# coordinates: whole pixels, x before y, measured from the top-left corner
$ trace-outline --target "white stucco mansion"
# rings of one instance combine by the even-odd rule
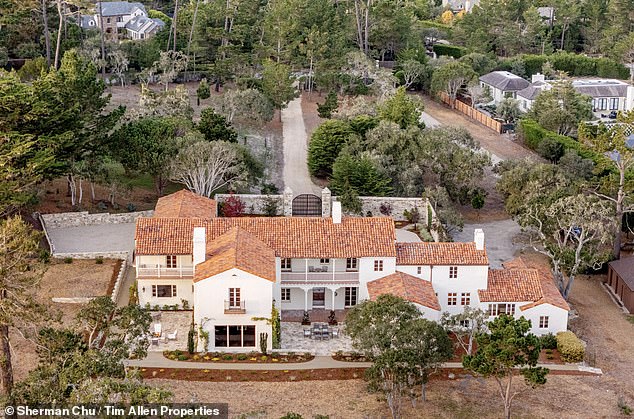
[[[438,320],[442,312],[460,313],[468,305],[480,307],[494,316],[506,313],[531,319],[533,333],[541,334],[566,330],[569,307],[556,288],[549,273],[529,268],[518,259],[497,270],[489,268],[483,231],[477,229],[472,243],[397,242],[393,219],[386,217],[342,217],[340,205],[333,202],[331,217],[252,217],[224,218],[216,217],[216,202],[183,190],[159,200],[153,217],[137,219],[135,238],[135,262],[140,305],[181,305],[184,299],[193,310],[194,321],[210,332],[210,351],[242,350],[259,347],[260,333],[265,332],[271,340],[271,328],[266,321],[253,319],[270,317],[272,303],[282,311],[341,310],[386,293],[400,296],[414,303],[428,319]]]

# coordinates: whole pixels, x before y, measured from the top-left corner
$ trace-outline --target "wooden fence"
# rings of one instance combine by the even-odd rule
[[[480,111],[461,101],[456,100],[454,104],[453,109],[457,110],[472,119],[473,119],[496,132],[502,133],[502,122],[497,121]],[[451,100],[447,94],[442,92],[438,94],[442,102],[452,107]]]

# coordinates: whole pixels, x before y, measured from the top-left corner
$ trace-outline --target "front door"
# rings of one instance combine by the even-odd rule
[[[322,308],[320,307],[325,307],[325,288],[313,288],[312,293],[312,306],[315,307]]]

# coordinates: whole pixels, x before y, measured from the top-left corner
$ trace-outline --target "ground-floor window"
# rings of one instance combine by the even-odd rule
[[[177,295],[176,289],[176,285],[152,285],[152,297],[167,298],[176,297]]]
[[[497,316],[501,314],[515,315],[515,304],[497,303],[499,304],[489,304],[489,316]]]
[[[539,328],[548,328],[549,326],[549,316],[540,316],[539,321]]]
[[[214,329],[215,335],[215,347],[255,347],[255,325],[249,325],[244,326],[240,325],[221,326],[217,325]]]
[[[617,98],[611,98],[610,101],[610,110],[618,110],[619,106],[619,99]]]
[[[286,302],[290,302],[291,300],[291,292],[290,288],[282,288],[281,291],[281,301]]]
[[[358,295],[358,288],[356,287],[345,287],[345,306],[348,307],[356,305],[358,300],[357,301]]]

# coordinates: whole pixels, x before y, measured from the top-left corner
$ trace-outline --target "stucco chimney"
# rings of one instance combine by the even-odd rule
[[[194,267],[198,264],[205,261],[206,249],[206,231],[205,227],[194,227],[193,236],[193,263]]]
[[[545,80],[545,75],[540,73],[535,73],[537,74],[533,74],[532,77],[531,82],[534,83],[540,81],[540,82],[544,82]]]
[[[476,250],[484,250],[485,240],[485,238],[484,233],[482,229],[475,229],[474,234],[474,240],[476,248]]]
[[[337,201],[336,201],[332,203],[332,222],[335,224],[340,224],[342,219],[342,209],[341,202]]]

